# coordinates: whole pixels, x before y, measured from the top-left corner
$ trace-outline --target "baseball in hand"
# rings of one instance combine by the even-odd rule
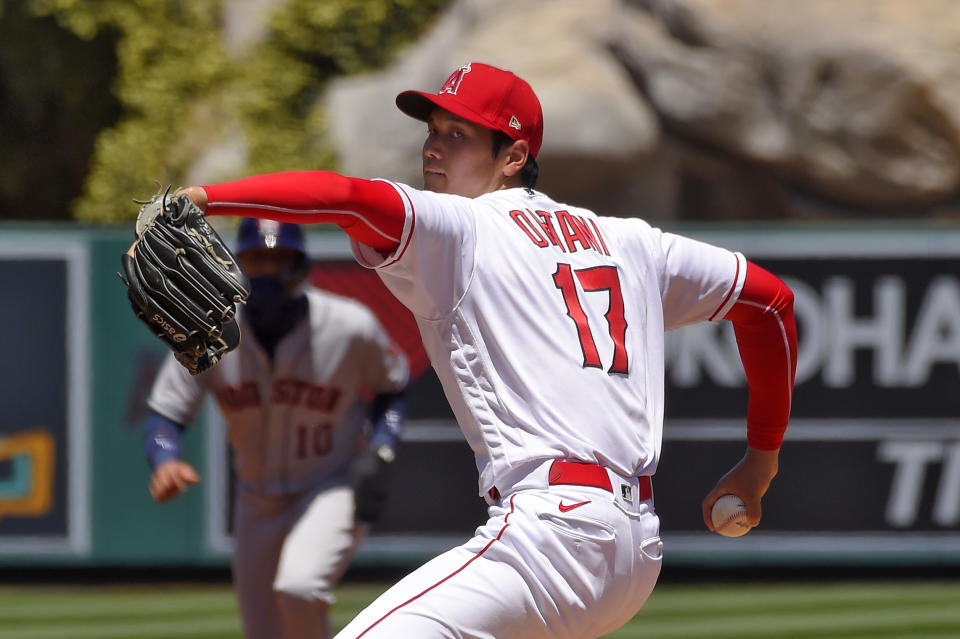
[[[719,498],[712,507],[711,518],[716,533],[729,537],[738,537],[747,533],[751,528],[746,519],[746,508],[744,502],[738,497],[730,493]]]

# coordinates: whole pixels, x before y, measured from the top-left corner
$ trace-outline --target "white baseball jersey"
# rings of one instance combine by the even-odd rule
[[[207,391],[213,393],[228,424],[230,444],[234,452],[234,471],[247,490],[260,494],[284,494],[300,492],[323,483],[345,481],[350,462],[363,446],[363,427],[366,417],[361,394],[398,392],[405,387],[409,375],[405,357],[393,347],[372,312],[358,302],[307,287],[308,316],[280,340],[272,363],[240,315],[243,337],[237,349],[224,357],[219,365],[194,378],[170,356],[156,379],[148,403],[151,409],[179,423],[188,425],[194,418]]]
[[[415,315],[428,353],[466,439],[477,458],[480,494],[514,485],[539,462],[549,459],[573,459],[602,465],[625,477],[654,474],[659,457],[663,414],[663,331],[704,320],[719,320],[736,301],[745,276],[747,262],[741,254],[654,229],[642,220],[599,217],[591,211],[558,203],[541,193],[521,188],[491,192],[474,199],[422,191],[394,183],[406,206],[406,219],[399,249],[386,257],[354,241],[354,255],[363,266],[375,267],[387,286]]]

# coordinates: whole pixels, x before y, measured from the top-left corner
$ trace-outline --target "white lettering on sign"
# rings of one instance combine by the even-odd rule
[[[722,322],[719,327],[706,324],[692,327],[676,332],[676,339],[667,340],[667,356],[671,363],[671,378],[674,384],[684,387],[691,387],[699,384],[704,373],[717,385],[727,387],[742,386],[746,381],[739,359],[731,322]],[[696,330],[702,326],[705,330]]]
[[[880,386],[894,386],[897,382],[899,358],[902,348],[906,286],[900,278],[884,277],[875,283],[873,292],[874,304],[873,314],[865,317],[854,317],[854,283],[846,278],[835,277],[825,282],[823,294],[824,321],[831,333],[831,348],[827,349],[823,370],[823,377],[826,387],[848,387],[854,383],[854,354],[857,349],[868,349],[874,351],[873,374],[875,383]]]
[[[914,387],[924,385],[929,378],[931,365],[938,362],[956,363],[960,368],[960,289],[954,277],[940,277],[933,281],[920,308],[917,321],[906,353],[903,368],[903,385]]]
[[[940,477],[936,490],[932,515],[933,524],[944,527],[953,527],[960,523],[960,442],[924,441],[909,440],[905,441],[884,441],[879,444],[877,455],[881,462],[895,464],[885,515],[887,523],[894,527],[905,528],[914,524],[918,518],[928,466],[938,463],[942,464]]]
[[[855,309],[856,284],[851,278],[838,276],[825,281],[821,291],[794,278],[783,278],[793,291],[799,336],[796,383],[801,383],[821,374],[824,385],[833,388],[849,388],[856,382],[855,355],[859,352],[872,352],[871,383],[878,387],[920,388],[928,382],[934,366],[938,364],[954,365],[960,372],[960,281],[954,276],[941,276],[931,280],[909,328],[907,324],[907,283],[902,277],[889,275],[877,278],[871,286],[869,311],[858,314]],[[706,378],[721,387],[743,386],[745,381],[733,332],[729,322],[703,323],[668,333],[666,350],[670,383],[680,387],[693,387]]]

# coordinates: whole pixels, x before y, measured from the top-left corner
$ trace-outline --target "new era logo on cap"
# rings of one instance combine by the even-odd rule
[[[436,94],[417,91],[404,91],[397,96],[396,103],[400,110],[410,116],[423,121],[428,121],[433,110],[438,107],[446,110],[463,119],[503,133],[515,140],[528,140],[531,155],[536,158],[542,143],[543,127],[541,105],[535,93],[528,83],[511,72],[478,62],[471,62],[456,69],[447,79]]]

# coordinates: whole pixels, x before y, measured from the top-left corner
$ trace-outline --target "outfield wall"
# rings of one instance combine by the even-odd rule
[[[873,565],[960,564],[960,228],[697,227],[675,230],[739,251],[786,279],[795,291],[800,342],[792,424],[781,456],[781,472],[766,498],[764,524],[743,538],[726,540],[703,530],[699,501],[743,452],[746,389],[732,332],[726,323],[688,327],[669,334],[663,458],[653,484],[668,558],[674,565],[839,563]],[[230,553],[229,463],[220,416],[211,405],[187,434],[185,455],[197,465],[205,481],[173,504],[155,505],[149,498],[139,429],[146,411],[144,397],[165,350],[132,315],[116,273],[130,230],[48,226],[0,225],[0,280],[4,359],[0,369],[0,565],[225,565]],[[386,293],[373,273],[355,266],[341,234],[310,234],[314,283],[371,304],[410,356],[416,378],[411,389],[411,413],[389,505],[374,535],[362,546],[357,564],[412,565],[467,538],[485,518],[485,503],[476,495],[476,468],[420,347],[412,317]]]

